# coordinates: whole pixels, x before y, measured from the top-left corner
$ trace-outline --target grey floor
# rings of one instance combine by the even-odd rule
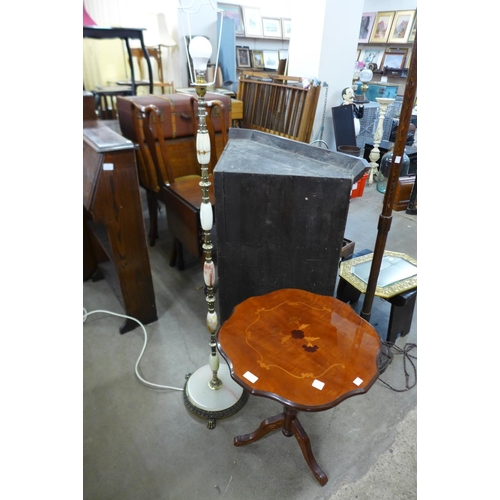
[[[294,438],[286,438],[277,431],[250,445],[240,448],[233,447],[233,436],[253,431],[263,419],[281,412],[281,405],[253,395],[239,413],[217,422],[216,429],[208,430],[205,422],[185,409],[181,390],[151,388],[138,379],[134,370],[146,340],[141,327],[121,336],[118,330],[124,319],[106,312],[89,314],[83,325],[83,401],[84,499],[179,500],[203,499],[262,500],[286,498],[290,500],[343,499],[417,499],[417,387],[397,393],[378,380],[366,395],[350,398],[328,411],[300,414],[300,420],[309,435],[316,459],[330,479],[323,488],[313,477]],[[168,266],[171,241],[163,212],[160,218],[160,238],[150,254],[159,320],[146,327],[147,345],[138,368],[140,376],[148,382],[182,389],[185,375],[208,363],[208,335],[205,324],[206,309],[200,262],[187,258],[184,272]],[[383,197],[373,186],[365,186],[363,197],[351,200],[345,237],[356,242],[356,250],[374,247]],[[417,217],[395,211],[386,249],[406,253],[417,259]],[[83,307],[90,313],[96,310],[124,314],[121,305],[105,281],[83,283]],[[396,389],[405,389],[403,355],[396,354],[392,363],[380,378]],[[385,341],[390,304],[375,297],[370,321]],[[408,343],[417,344],[417,313],[416,309],[410,333],[396,342],[401,349]],[[411,366],[407,361],[407,367],[413,381]],[[359,313],[362,298],[355,308]],[[418,355],[415,347],[410,354]]]

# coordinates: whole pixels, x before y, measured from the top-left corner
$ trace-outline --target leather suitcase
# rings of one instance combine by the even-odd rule
[[[144,96],[117,96],[117,106],[119,122],[122,134],[132,142],[137,143],[132,116],[132,108],[131,101],[142,105],[153,104],[163,111],[162,128],[164,132],[171,165],[176,179],[190,175],[200,175],[200,167],[197,160],[195,136],[197,124],[193,127],[191,100],[192,96],[184,94],[170,94],[163,96],[150,95]],[[139,150],[137,152],[140,186],[155,192],[159,190],[159,182],[155,171],[148,168]],[[221,119],[216,117],[216,108],[213,114],[214,127],[216,132],[216,143],[217,157],[221,154],[223,148],[221,134]],[[231,99],[227,96],[221,94],[207,93],[205,101],[218,100],[223,102],[226,110],[230,110]],[[226,125],[228,129],[231,122],[230,113],[226,112]],[[194,111],[196,114],[198,109],[197,102],[195,102]],[[210,166],[210,173],[214,169]]]
[[[128,96],[129,97],[119,96],[117,99],[117,111],[122,134],[129,139],[136,142],[135,133],[131,113],[130,101],[143,105],[152,104],[159,108],[161,114],[162,128],[165,138],[172,139],[197,135],[196,134],[197,123],[193,124],[192,114],[194,109],[194,116],[197,117],[198,110],[197,97],[185,94],[170,94],[166,95]],[[218,100],[223,102],[226,112],[226,131],[229,127],[231,122],[230,110],[231,111],[231,98],[221,94],[207,93],[204,101]],[[220,113],[218,117],[215,109],[213,116],[213,120],[215,132],[220,132],[222,128]],[[191,100],[193,99],[194,106],[192,107]],[[154,132],[156,138],[156,128]]]

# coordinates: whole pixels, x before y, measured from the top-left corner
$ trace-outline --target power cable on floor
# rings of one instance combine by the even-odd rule
[[[144,334],[144,342],[143,347],[135,366],[135,373],[139,380],[148,386],[159,389],[166,389],[179,391],[183,391],[183,388],[179,388],[175,387],[156,384],[148,381],[143,378],[139,373],[138,369],[140,361],[145,351],[147,345],[148,339],[146,330],[144,326],[140,321],[133,317],[109,311],[105,310],[95,310],[88,313],[84,307],[83,309],[83,322],[85,322],[88,316],[92,314],[99,313],[103,313],[127,319],[131,319],[138,323],[142,329]]]
[[[417,372],[416,367],[412,359],[417,359],[417,357],[409,353],[412,349],[417,347],[417,344],[409,343],[405,344],[403,349],[391,342],[383,341],[383,344],[387,346],[389,350],[393,349],[395,352],[390,351],[391,357],[395,354],[403,354],[403,362],[405,377],[405,389],[397,389],[393,387],[384,381],[379,378],[378,380],[392,390],[396,392],[403,392],[407,391],[411,389],[416,386],[417,380]],[[410,375],[407,369],[407,359],[413,367],[414,380],[413,384],[409,385]]]

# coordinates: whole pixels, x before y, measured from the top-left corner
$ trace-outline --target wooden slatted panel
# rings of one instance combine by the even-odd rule
[[[296,140],[303,142],[309,142],[321,86],[305,89],[301,86],[289,85],[280,82],[280,80],[267,81],[251,79],[256,73],[247,74],[243,72],[241,77],[238,92],[238,100],[243,101],[243,118],[241,122],[242,128],[251,128]],[[288,79],[297,81],[301,79],[289,77],[280,77],[284,82]]]

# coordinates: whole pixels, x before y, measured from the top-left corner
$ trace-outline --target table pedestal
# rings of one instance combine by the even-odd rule
[[[304,457],[308,465],[315,477],[322,486],[326,484],[328,480],[327,476],[318,464],[313,454],[309,438],[297,417],[298,411],[285,405],[283,413],[277,415],[264,420],[256,430],[252,433],[238,436],[234,438],[234,446],[243,446],[254,442],[265,436],[276,429],[282,428],[283,435],[287,437],[294,435],[298,442]]]

